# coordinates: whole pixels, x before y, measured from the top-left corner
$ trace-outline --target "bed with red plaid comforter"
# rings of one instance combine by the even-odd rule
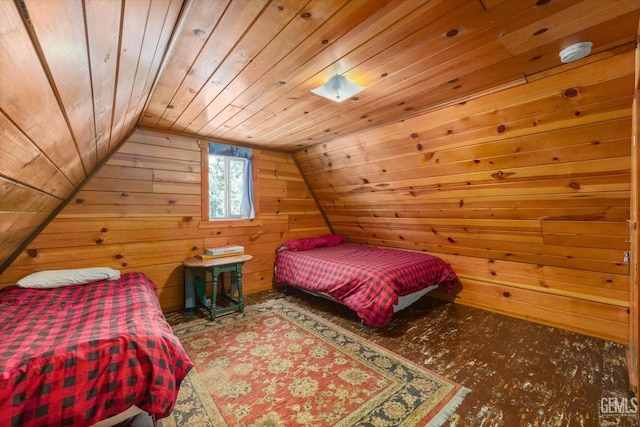
[[[411,294],[427,287],[439,284],[449,291],[457,280],[457,276],[448,264],[439,258],[428,254],[394,249],[386,249],[345,242],[336,246],[297,250],[289,250],[285,247],[277,252],[275,264],[275,279],[277,284],[295,286],[312,292],[326,294],[355,311],[365,324],[374,327],[382,327],[388,324],[393,314],[393,306],[398,303],[398,297]]]
[[[0,426],[88,426],[121,412],[134,405],[159,418],[167,416],[173,408],[181,382],[193,365],[161,312],[155,284],[142,273],[127,273],[118,280],[103,280],[87,284],[50,289],[26,289],[11,287],[0,290]]]

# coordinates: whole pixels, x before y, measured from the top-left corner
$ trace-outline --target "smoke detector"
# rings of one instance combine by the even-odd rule
[[[562,63],[567,63],[572,62],[583,58],[590,54],[593,43],[587,41],[574,44],[563,49],[559,54]]]

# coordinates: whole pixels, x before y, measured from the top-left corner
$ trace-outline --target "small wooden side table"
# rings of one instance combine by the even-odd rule
[[[242,255],[208,259],[202,259],[195,257],[187,259],[182,262],[184,273],[185,311],[195,311],[198,299],[209,311],[212,322],[217,315],[234,311],[244,312],[244,305],[242,291],[242,267],[245,262],[254,258],[250,255]],[[226,294],[224,282],[221,282],[220,293],[220,298],[232,303],[223,307],[217,307],[218,283],[220,274],[230,272],[231,279],[229,295]],[[209,303],[206,293],[206,271],[211,271],[212,281],[212,297]],[[198,289],[195,285],[195,281],[202,283],[202,288]]]

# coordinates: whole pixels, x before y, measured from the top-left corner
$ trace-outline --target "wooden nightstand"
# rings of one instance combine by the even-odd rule
[[[253,256],[244,254],[242,255],[203,260],[195,257],[183,261],[184,274],[185,310],[190,311],[196,311],[198,300],[209,310],[211,321],[219,314],[235,311],[244,312],[244,305],[242,291],[242,267],[245,262],[251,260]],[[229,294],[226,294],[224,282],[219,280],[219,276],[224,273],[230,273],[231,282],[229,288]],[[206,289],[206,274],[208,270],[211,274],[212,290],[210,302],[208,299]],[[220,308],[217,304],[218,292],[220,299],[232,303]],[[221,285],[218,290],[218,281]],[[193,283],[198,281],[198,286]]]

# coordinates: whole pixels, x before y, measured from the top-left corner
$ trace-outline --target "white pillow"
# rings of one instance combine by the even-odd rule
[[[22,278],[15,283],[19,286],[25,288],[45,289],[73,285],[84,284],[98,280],[109,279],[116,279],[120,278],[120,271],[105,267],[95,267],[91,268],[87,268],[63,270],[47,270],[31,274]]]

